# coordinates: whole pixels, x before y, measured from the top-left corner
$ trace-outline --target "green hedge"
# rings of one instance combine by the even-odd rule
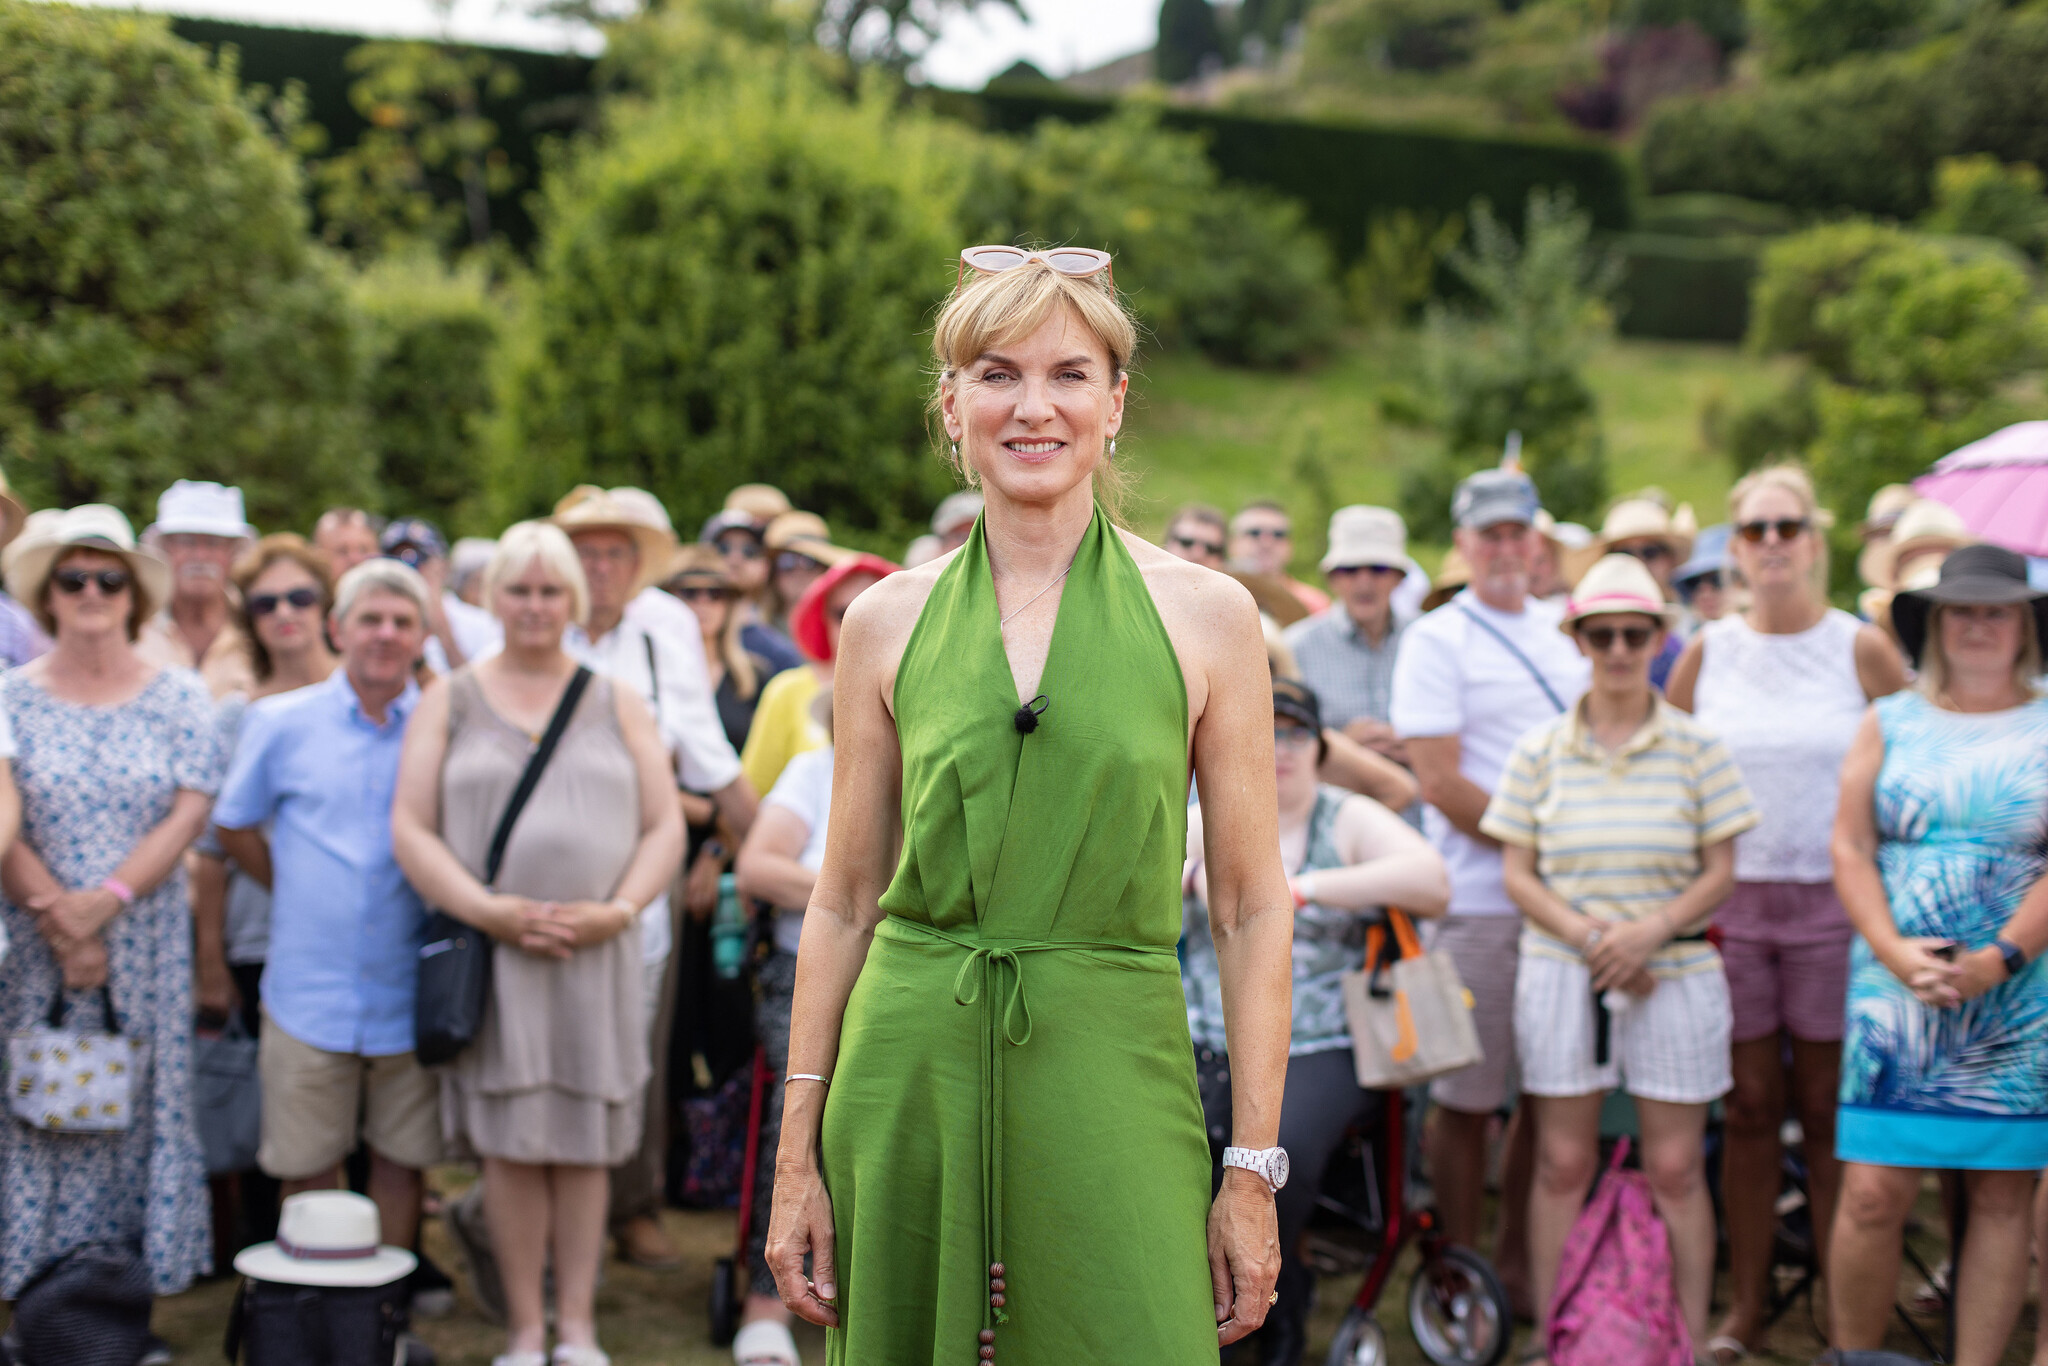
[[[1207,110],[1168,108],[1161,118],[1166,125],[1204,134],[1212,159],[1227,178],[1268,188],[1299,200],[1344,263],[1354,259],[1363,248],[1367,222],[1375,215],[1400,208],[1464,213],[1474,198],[1485,197],[1503,214],[1516,216],[1533,188],[1567,186],[1601,230],[1618,231],[1631,227],[1631,186],[1623,161],[1607,148],[1571,140],[1474,135],[1417,129],[1262,118]],[[1115,104],[1036,90],[997,88],[977,95],[933,90],[929,96],[936,108],[997,131],[1024,131],[1049,118],[1088,123],[1113,111]]]
[[[1736,236],[1708,238],[1657,233],[1621,234],[1615,241],[1624,263],[1617,322],[1621,332],[1631,336],[1685,340],[1740,341],[1748,328],[1750,286],[1757,271],[1760,239]]]

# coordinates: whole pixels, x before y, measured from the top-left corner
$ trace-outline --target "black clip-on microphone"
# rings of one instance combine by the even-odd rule
[[[1049,705],[1048,697],[1041,693],[1018,708],[1013,717],[1013,725],[1020,734],[1028,735],[1035,731],[1039,724],[1039,719]]]

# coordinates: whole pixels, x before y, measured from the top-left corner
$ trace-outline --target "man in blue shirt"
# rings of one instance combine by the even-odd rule
[[[361,1138],[371,1152],[369,1192],[379,1207],[385,1240],[401,1247],[413,1245],[426,1168],[440,1158],[438,1083],[414,1058],[414,1003],[425,910],[391,856],[390,813],[404,729],[420,694],[411,672],[426,637],[429,590],[418,572],[393,558],[360,564],[340,580],[330,625],[343,665],[324,682],[252,703],[214,815],[221,844],[244,870],[273,889],[272,941],[261,987],[263,1014],[259,1052],[264,1107],[258,1165],[283,1183],[284,1195],[341,1185],[341,1164]]]

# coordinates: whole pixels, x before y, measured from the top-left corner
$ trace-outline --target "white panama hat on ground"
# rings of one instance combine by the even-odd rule
[[[234,1258],[234,1268],[242,1275],[269,1283],[324,1287],[364,1288],[385,1285],[411,1273],[418,1262],[413,1253],[381,1243],[381,1220],[374,1201],[349,1191],[322,1190],[299,1193],[283,1201],[276,1241],[246,1248]]]

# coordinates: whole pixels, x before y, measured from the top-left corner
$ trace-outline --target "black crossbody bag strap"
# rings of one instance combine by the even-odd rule
[[[651,698],[657,730],[662,723],[661,685],[656,657],[655,645],[651,634],[643,634],[642,640],[649,671]]]
[[[1460,602],[1457,609],[1470,621],[1485,631],[1524,667],[1557,711],[1562,713],[1568,709],[1548,681],[1532,661],[1502,631]]]
[[[487,853],[483,881],[486,888],[494,886],[516,820],[529,800],[563,735],[592,676],[588,668],[579,665],[569,681],[545,731],[532,752],[497,826]]]

